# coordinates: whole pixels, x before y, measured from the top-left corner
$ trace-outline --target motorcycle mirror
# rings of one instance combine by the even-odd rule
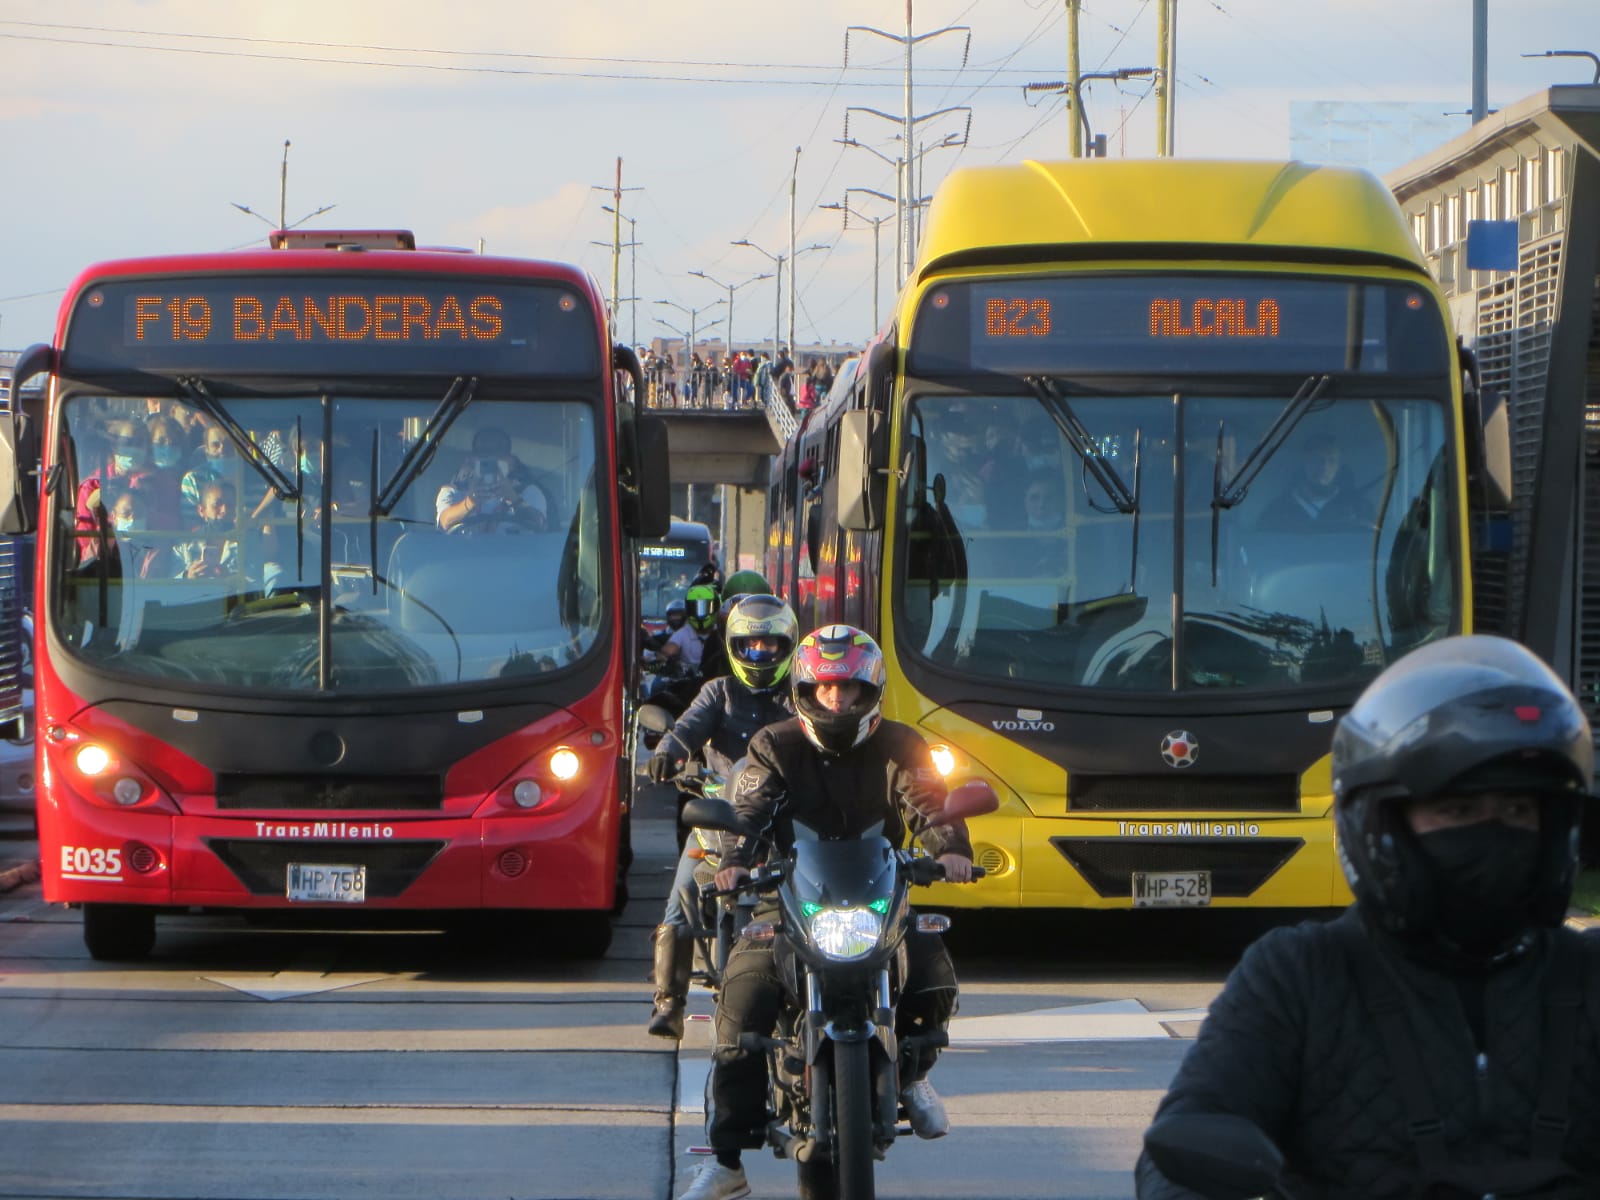
[[[1247,1118],[1228,1114],[1176,1114],[1157,1119],[1145,1133],[1144,1146],[1152,1161],[1170,1181],[1214,1200],[1237,1200],[1271,1194],[1276,1190],[1283,1165],[1282,1153],[1261,1129]]]
[[[680,820],[686,827],[721,831],[755,838],[758,834],[727,800],[700,797],[695,797],[686,801],[680,811]]]
[[[637,720],[640,727],[650,732],[665,733],[670,731],[674,723],[673,717],[664,707],[652,704],[644,704],[637,709]]]
[[[946,798],[940,823],[949,824],[995,811],[999,806],[998,797],[993,787],[986,780],[978,779],[965,782],[950,790]]]

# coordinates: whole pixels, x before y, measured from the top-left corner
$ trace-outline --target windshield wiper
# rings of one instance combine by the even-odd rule
[[[1251,484],[1284,443],[1298,423],[1322,396],[1332,382],[1330,374],[1307,378],[1225,486],[1220,485],[1220,468],[1214,486],[1213,507],[1230,509],[1243,501]]]
[[[1219,421],[1214,463],[1211,532],[1211,581],[1214,588],[1217,581],[1221,510],[1234,508],[1245,499],[1250,485],[1285,442],[1298,423],[1321,397],[1331,383],[1331,375],[1308,377],[1287,404],[1226,485],[1222,481],[1222,464],[1224,449],[1224,425]]]
[[[1074,412],[1051,378],[1047,376],[1026,376],[1023,381],[1028,385],[1071,447],[1078,455],[1120,513],[1132,514],[1138,511],[1138,492],[1129,489],[1115,468]]]
[[[416,442],[411,446],[391,477],[373,499],[370,515],[372,519],[389,516],[413,481],[430,463],[450,426],[473,400],[478,383],[477,378],[456,377],[448,389]],[[374,479],[376,472],[376,459],[374,459]]]
[[[174,381],[192,403],[223,429],[241,456],[282,500],[300,500],[300,491],[264,452],[211,393],[205,381],[197,377],[179,377]]]

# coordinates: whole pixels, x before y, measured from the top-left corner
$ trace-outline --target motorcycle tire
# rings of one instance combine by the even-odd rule
[[[875,1200],[874,1137],[870,1051],[867,1042],[832,1044],[833,1070],[826,1075],[833,1094],[831,1107],[834,1116],[831,1161],[815,1155],[809,1162],[796,1162],[799,1200]]]
[[[797,1162],[798,1200],[838,1200],[839,1196],[833,1161],[814,1157],[811,1161]]]

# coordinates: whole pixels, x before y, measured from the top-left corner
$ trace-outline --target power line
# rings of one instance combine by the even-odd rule
[[[759,64],[744,62],[555,55],[502,51],[454,50],[361,43],[325,42],[33,22],[0,20],[0,25],[122,37],[146,37],[353,52],[461,58],[479,57],[562,64],[606,63],[708,70],[825,72],[827,77],[812,79],[604,71],[563,70],[525,67],[393,61],[184,46],[147,45],[132,42],[0,31],[3,39],[162,53],[436,72],[603,80],[607,81],[705,83],[743,86],[836,88],[841,82],[839,69],[819,64]],[[902,85],[894,80],[853,79],[852,87],[898,88]],[[856,65],[849,70],[890,75],[898,71],[894,66]],[[962,68],[927,68],[931,72],[959,75]],[[1003,68],[1011,73],[1026,74],[1025,68]]]

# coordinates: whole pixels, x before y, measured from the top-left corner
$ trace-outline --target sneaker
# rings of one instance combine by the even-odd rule
[[[925,1078],[908,1085],[900,1094],[900,1101],[904,1108],[913,1131],[919,1138],[934,1139],[945,1136],[949,1131],[949,1120],[944,1104],[930,1083]]]
[[[701,1167],[691,1187],[678,1200],[735,1200],[751,1195],[745,1172],[742,1167],[730,1169],[713,1159]]]

